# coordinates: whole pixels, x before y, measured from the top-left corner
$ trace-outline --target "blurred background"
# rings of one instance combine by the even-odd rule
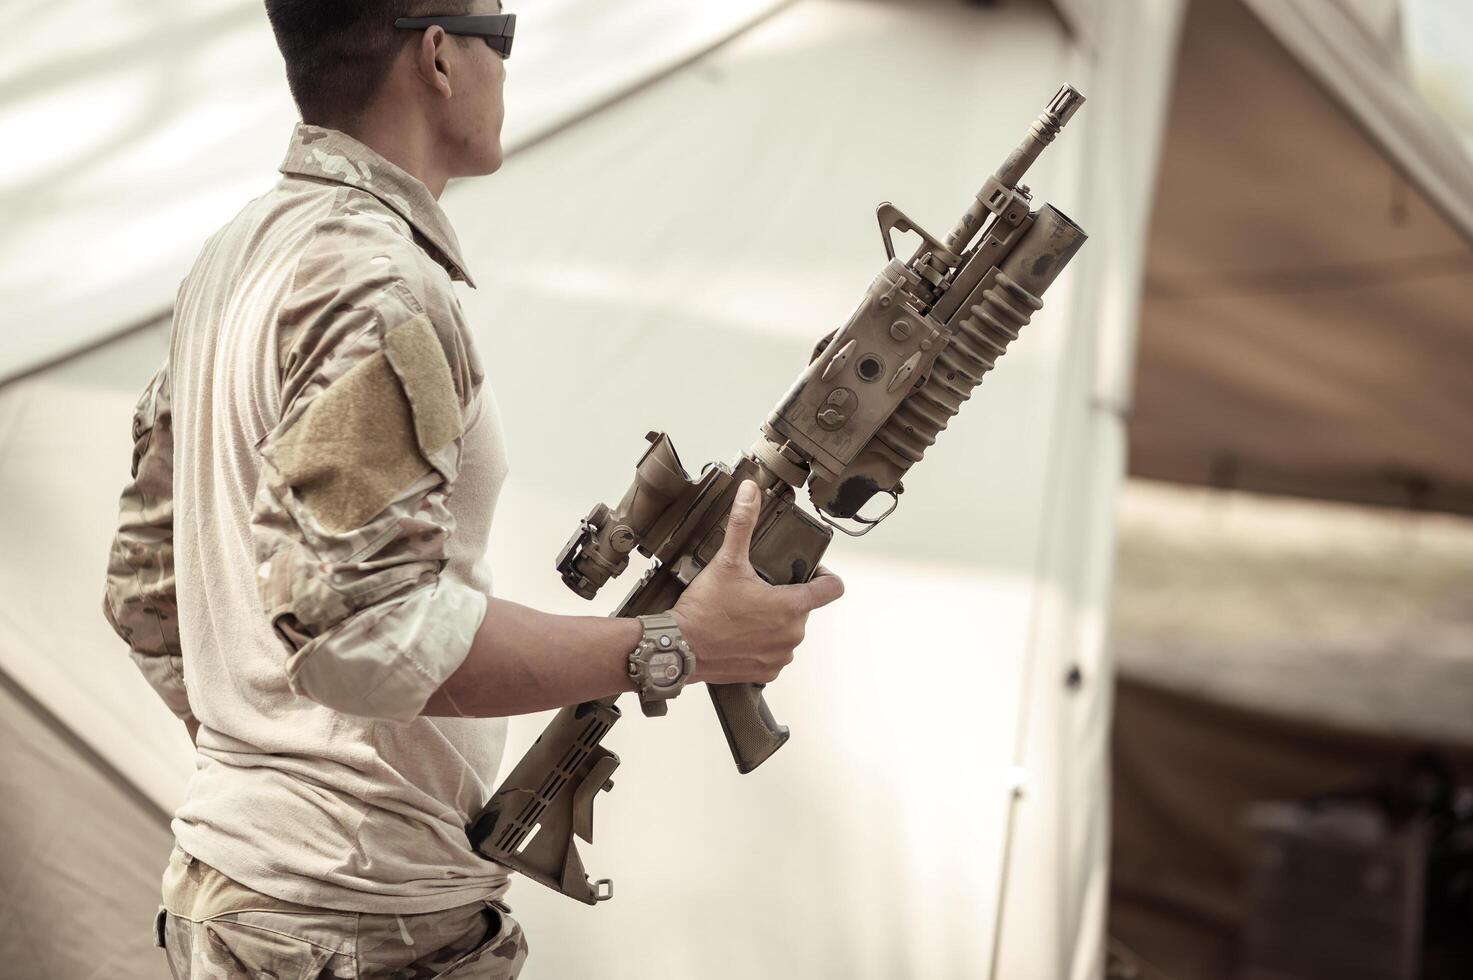
[[[904,504],[880,531],[830,549],[850,594],[814,619],[801,655],[768,694],[794,739],[754,775],[737,776],[704,697],[681,699],[663,721],[631,716],[609,739],[624,761],[584,863],[616,881],[614,901],[588,909],[523,880],[508,896],[532,943],[525,978],[1141,978],[1390,980],[1473,976],[1473,325],[1472,9],[1461,0],[624,0],[526,0],[508,76],[507,163],[495,177],[451,184],[443,198],[480,289],[459,288],[504,418],[512,466],[491,540],[497,595],[560,612],[612,609],[632,573],[589,606],[561,587],[551,562],[581,514],[622,491],[649,429],[668,429],[689,466],[735,457],[802,366],[816,338],[844,321],[883,260],[872,208],[890,199],[931,230],[948,228],[1063,81],[1090,100],[1028,176],[1035,193],[1084,225],[1092,239],[986,384],[910,478]],[[102,0],[89,4],[11,3],[0,86],[0,722],[0,976],[61,978],[164,976],[150,933],[174,808],[193,766],[186,734],[137,674],[100,612],[105,556],[130,455],[130,409],[167,349],[172,297],[206,236],[273,183],[296,116],[263,9],[253,0]],[[513,720],[508,766],[543,728],[536,716]]]

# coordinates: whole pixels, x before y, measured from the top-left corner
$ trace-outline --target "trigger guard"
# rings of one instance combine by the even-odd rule
[[[837,518],[832,517],[821,508],[815,508],[821,520],[829,526],[850,537],[859,537],[868,533],[890,516],[898,508],[899,498],[899,492],[894,489],[880,491],[891,496],[891,504],[883,513],[874,518],[866,518],[856,514],[847,519],[864,526],[861,530],[853,530],[839,523]]]

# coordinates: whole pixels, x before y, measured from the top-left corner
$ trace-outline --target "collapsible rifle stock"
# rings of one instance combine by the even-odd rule
[[[1084,231],[1047,203],[1034,211],[1023,174],[1085,100],[1066,84],[943,240],[932,236],[887,202],[877,212],[888,260],[845,325],[819,342],[809,364],[761,427],[761,437],[730,466],[712,462],[694,479],[683,468],[668,435],[651,431],[633,483],[616,506],[595,505],[557,558],[563,582],[586,599],[625,569],[635,548],[654,562],[613,616],[666,612],[719,549],[736,489],[746,478],[757,482],[763,500],[749,552],[754,570],[771,584],[799,583],[811,578],[836,528],[852,537],[865,534],[896,509],[902,482],[1042,303],[1040,297],[1086,240]],[[592,842],[592,802],[620,761],[599,743],[621,714],[612,697],[563,709],[467,828],[471,843],[484,856],[590,905],[612,896],[610,880],[589,881],[573,836]],[[787,742],[789,730],[775,721],[759,684],[707,685],[737,768],[749,773]],[[896,255],[892,232],[916,232],[922,243],[907,260]],[[878,494],[890,499],[878,516],[862,516],[861,509]],[[795,490],[806,485],[817,518],[797,505]],[[663,714],[663,701],[646,709]]]

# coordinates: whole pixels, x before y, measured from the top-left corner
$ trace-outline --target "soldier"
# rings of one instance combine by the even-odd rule
[[[515,977],[528,947],[503,901],[508,873],[472,852],[463,829],[494,787],[509,716],[633,691],[627,660],[646,632],[639,619],[556,616],[491,597],[483,550],[506,466],[496,407],[451,281],[474,284],[438,198],[450,177],[492,174],[501,164],[502,85],[516,21],[491,0],[265,0],[301,120],[293,131],[278,183],[210,237],[178,292],[168,357],[139,400],[133,423],[134,455],[108,568],[105,613],[146,677],[191,732],[198,764],[172,825],[177,845],[166,869],[155,935],[175,976]],[[805,585],[771,587],[754,575],[746,557],[756,508],[752,493],[734,508],[722,553],[684,594],[672,615],[697,659],[692,681],[770,682],[791,659],[809,612],[842,594],[841,581],[826,572]]]

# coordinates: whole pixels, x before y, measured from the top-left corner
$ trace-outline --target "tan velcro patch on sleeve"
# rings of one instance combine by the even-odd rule
[[[419,316],[389,331],[385,338],[385,352],[412,405],[414,423],[419,444],[426,457],[433,456],[463,433],[463,424],[460,405],[444,350],[427,317]]]
[[[412,404],[385,354],[379,351],[361,361],[328,387],[276,443],[272,460],[287,484],[295,488],[309,509],[325,529],[336,534],[359,527],[386,508],[401,492],[432,469],[420,449]],[[437,344],[435,354],[444,361]]]

